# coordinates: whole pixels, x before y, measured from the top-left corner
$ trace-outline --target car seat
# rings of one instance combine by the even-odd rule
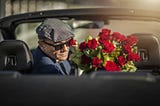
[[[139,42],[137,44],[138,48],[138,52],[140,55],[141,59],[140,61],[135,63],[135,64],[138,69],[138,71],[143,71],[141,70],[145,71],[158,72],[159,74],[160,62],[160,49],[159,47],[160,45],[158,37],[152,34],[144,33],[135,33],[137,34],[132,34],[135,35],[139,40]]]
[[[31,52],[28,47],[26,43],[20,40],[5,40],[0,42],[0,70],[3,71],[17,71],[21,73],[29,73],[33,65],[33,58]]]

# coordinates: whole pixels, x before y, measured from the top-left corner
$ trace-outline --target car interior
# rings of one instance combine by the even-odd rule
[[[10,19],[9,17],[1,21],[0,22],[1,23],[0,28],[4,30],[0,33],[0,92],[1,104],[8,105],[48,105],[50,104],[55,105],[62,104],[73,105],[77,104],[84,105],[102,104],[115,105],[153,105],[159,101],[160,93],[159,94],[160,84],[160,38],[157,36],[159,32],[158,27],[156,27],[157,32],[153,33],[155,30],[150,29],[150,24],[153,20],[150,22],[142,22],[127,19],[127,21],[123,20],[122,17],[118,18],[114,16],[111,20],[107,19],[102,23],[102,19],[106,18],[103,14],[100,20],[96,21],[97,16],[96,18],[91,15],[87,17],[79,15],[75,15],[68,16],[69,11],[60,10],[60,13],[54,11],[47,12],[53,14],[45,14],[44,16],[40,15],[44,12],[38,12],[34,14],[24,14],[22,20],[21,18],[17,19],[18,15]],[[99,71],[93,72],[89,74],[81,74],[76,64],[71,61],[72,71],[72,75],[68,76],[46,75],[34,75],[30,73],[34,64],[34,61],[32,55],[32,50],[34,50],[37,45],[33,45],[33,43],[37,42],[37,38],[33,41],[32,41],[36,36],[34,31],[37,25],[47,17],[55,17],[60,19],[66,22],[72,26],[76,34],[76,38],[79,42],[88,34],[92,35],[93,37],[97,35],[101,29],[107,27],[115,31],[119,29],[123,33],[126,35],[131,34],[135,35],[139,40],[137,44],[139,54],[141,58],[140,62],[135,62],[137,69],[137,71],[133,73],[131,72],[109,72]],[[25,34],[18,29],[21,28],[26,28],[31,29],[31,31],[27,30]],[[126,31],[127,25],[133,25],[134,27]],[[31,16],[27,22],[26,16]],[[85,21],[90,19],[91,16],[93,21]],[[153,25],[159,26],[156,21]],[[63,13],[68,15],[61,16]],[[147,28],[142,29],[145,25]],[[7,21],[10,20],[15,20],[17,21]],[[4,24],[5,20],[7,24]],[[31,24],[26,24],[28,22]],[[1,35],[6,35],[2,37]],[[57,16],[53,16],[56,14]],[[124,25],[122,24],[127,23]],[[22,36],[19,35],[26,35]]]

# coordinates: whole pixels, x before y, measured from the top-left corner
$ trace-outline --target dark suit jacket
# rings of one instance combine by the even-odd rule
[[[38,47],[32,52],[34,61],[34,65],[32,73],[35,74],[49,74],[64,75],[69,75],[70,73],[71,67],[68,61],[66,60],[59,63],[56,63],[55,60],[52,59],[43,53],[39,47]],[[63,64],[64,67],[62,67]],[[61,63],[62,65],[60,65]]]

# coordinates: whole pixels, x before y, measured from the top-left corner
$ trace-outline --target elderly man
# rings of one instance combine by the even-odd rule
[[[33,71],[32,73],[37,74],[48,74],[65,75],[70,75],[71,71],[71,67],[68,61],[67,60],[70,47],[70,43],[69,45],[70,40],[74,37],[74,35],[69,25],[65,24],[65,23],[58,19],[52,18],[54,19],[47,19],[41,24],[37,27],[36,31],[38,35],[39,40],[38,42],[38,46],[35,51],[33,51],[34,64]]]

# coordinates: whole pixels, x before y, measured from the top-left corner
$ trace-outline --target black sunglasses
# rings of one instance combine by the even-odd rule
[[[51,44],[45,41],[42,41],[46,44],[52,46],[56,49],[54,50],[59,50],[63,48],[65,44],[68,48],[70,46],[70,42],[69,44],[70,41],[68,41],[64,43],[62,43],[58,45]]]

